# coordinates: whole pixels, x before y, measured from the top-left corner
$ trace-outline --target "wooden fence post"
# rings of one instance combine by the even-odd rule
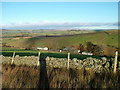
[[[115,54],[114,66],[114,73],[116,73],[117,61],[118,55],[118,51],[116,51]]]
[[[11,64],[15,63],[14,62],[15,52],[13,52],[13,54]]]
[[[41,65],[40,64],[40,60],[39,62],[40,58],[40,51],[38,54],[38,61],[37,66]]]
[[[70,57],[70,53],[68,53],[68,60],[67,65],[67,69],[69,69],[69,65]]]

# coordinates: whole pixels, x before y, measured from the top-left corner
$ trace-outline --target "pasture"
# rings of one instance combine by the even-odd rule
[[[60,49],[64,47],[69,47],[67,46],[71,47],[74,46],[78,47],[80,43],[81,44],[84,44],[86,42],[91,42],[97,45],[106,47],[110,46],[116,48],[118,48],[118,37],[119,35],[117,30],[112,30],[114,31],[103,31],[97,32],[83,33],[79,34],[81,33],[70,35],[69,32],[67,35],[61,34],[59,35],[55,34],[54,35],[48,34],[44,35],[42,36],[41,34],[37,35],[34,36],[34,33],[33,36],[34,37],[28,38],[23,38],[17,39],[9,38],[3,38],[3,43],[6,43],[6,45],[15,47],[20,48],[35,48],[40,46],[42,47],[46,46],[53,49]],[[61,31],[62,32],[61,33],[65,32],[66,31]],[[55,33],[51,31],[50,33]],[[55,31],[58,33],[59,31]],[[4,37],[4,33],[3,36]],[[17,35],[16,36],[17,38]]]
[[[28,50],[24,51],[21,50],[21,51],[2,51],[0,54],[4,56],[13,56],[13,52],[15,52],[16,55],[23,56],[38,56],[38,52],[40,51],[29,51],[31,50],[27,51]],[[51,57],[60,58],[67,58],[67,55],[69,54],[65,53],[51,52],[41,52],[40,56],[43,57],[47,57],[47,56]],[[99,59],[102,57],[98,56],[95,56],[87,55],[75,54],[71,54],[70,57],[70,59],[76,58],[82,60],[83,59],[87,59],[85,58],[91,57]]]

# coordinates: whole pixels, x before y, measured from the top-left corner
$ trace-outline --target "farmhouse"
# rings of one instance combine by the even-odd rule
[[[80,53],[80,50],[77,50],[78,53]]]
[[[70,47],[66,47],[62,50],[65,51],[71,51],[73,49]]]
[[[62,52],[61,48],[59,51],[60,52]]]
[[[83,55],[93,55],[93,53],[90,53],[82,52]]]
[[[37,47],[38,50],[48,50],[48,47]]]

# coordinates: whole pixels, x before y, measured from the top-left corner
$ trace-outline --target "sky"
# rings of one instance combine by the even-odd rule
[[[0,0],[3,2],[119,2],[119,0]]]
[[[2,2],[2,24],[1,26],[6,29],[117,29],[118,15],[118,3],[116,2]]]

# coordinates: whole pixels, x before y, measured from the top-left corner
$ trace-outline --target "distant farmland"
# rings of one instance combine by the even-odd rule
[[[114,31],[104,31],[92,33],[80,34],[68,36],[62,36],[58,37],[52,36],[48,34],[48,36],[42,37],[38,36],[29,38],[13,39],[12,38],[10,39],[3,39],[3,43],[7,43],[5,44],[16,47],[32,47],[43,46],[47,46],[51,48],[62,48],[68,46],[72,46],[77,45],[77,47],[80,43],[84,43],[89,41],[95,44],[102,45],[108,45],[116,47],[118,47],[118,31],[114,30],[116,31],[112,30]]]
[[[5,44],[7,46],[16,48],[25,49],[25,48],[36,49],[36,47],[45,47],[45,46],[52,49],[62,49],[66,47],[71,47],[78,48],[80,43],[84,45],[86,42],[92,42],[94,44],[98,45],[103,48],[106,54],[111,53],[110,55],[113,55],[116,48],[120,48],[118,46],[118,37],[119,35],[118,30],[105,30],[97,31],[81,30],[83,31],[77,30],[65,30],[67,31],[61,30],[63,31],[57,30],[59,31],[54,30],[43,32],[39,30],[37,30],[30,31],[34,33],[31,33],[23,30],[23,31],[18,30],[20,31],[15,30],[15,32],[14,31],[14,29],[9,36],[9,31],[3,31],[3,44]],[[12,33],[13,32],[14,32],[14,34]],[[44,33],[44,35],[42,34]]]

